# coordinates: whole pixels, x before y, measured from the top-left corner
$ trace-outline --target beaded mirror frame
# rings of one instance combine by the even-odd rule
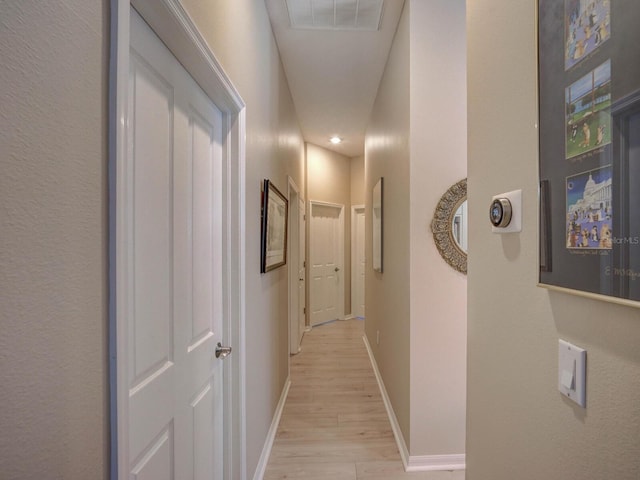
[[[456,270],[466,275],[467,273],[467,255],[454,239],[452,222],[455,213],[467,198],[467,179],[465,178],[450,187],[442,196],[435,210],[431,225],[431,229],[436,246],[442,258],[452,267]]]

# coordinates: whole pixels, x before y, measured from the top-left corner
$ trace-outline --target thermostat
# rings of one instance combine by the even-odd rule
[[[511,221],[512,211],[511,203],[508,198],[497,198],[492,201],[489,213],[491,222],[494,227],[499,227],[503,228],[509,225],[510,221]]]
[[[522,228],[522,190],[517,190],[496,195],[492,198],[489,210],[489,217],[492,227],[492,233],[508,233],[521,232]]]

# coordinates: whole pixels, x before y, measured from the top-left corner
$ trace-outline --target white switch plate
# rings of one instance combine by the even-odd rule
[[[559,340],[558,388],[560,392],[581,406],[586,408],[586,350],[583,349],[563,340]]]

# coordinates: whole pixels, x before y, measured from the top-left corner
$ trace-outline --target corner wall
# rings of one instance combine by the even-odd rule
[[[430,227],[434,212],[441,196],[454,184],[467,176],[466,107],[466,16],[464,0],[411,0],[411,75],[411,165],[410,170],[411,240],[410,285],[411,325],[411,426],[410,455],[415,456],[458,455],[461,463],[465,449],[467,286],[467,277],[449,266],[441,257],[435,245]]]
[[[365,278],[365,330],[405,441],[409,444],[410,426],[410,321],[409,298],[410,276],[409,239],[410,229],[409,164],[410,160],[409,121],[410,102],[409,61],[409,2],[406,1],[378,92],[366,134],[365,147],[365,248],[367,260]],[[374,272],[372,266],[372,189],[380,177],[384,178],[383,191],[383,273]],[[379,331],[380,343],[375,342]]]
[[[364,169],[365,161],[364,156],[353,157],[350,162],[351,192],[351,205],[365,205],[365,193],[364,189],[365,173],[365,167]]]
[[[464,465],[466,393],[466,276],[452,269],[439,255],[430,230],[430,225],[437,203],[451,185],[466,177],[466,72],[465,5],[463,0],[406,0],[401,18],[379,90],[367,135],[365,159],[365,195],[367,207],[367,259],[371,258],[371,191],[378,178],[384,176],[384,228],[383,253],[384,274],[373,272],[369,261],[366,276],[366,332],[408,449],[408,463],[415,469],[439,468],[443,465]],[[380,345],[375,345],[378,330],[380,334]]]
[[[468,56],[470,245],[469,249],[467,475],[472,480],[596,480],[607,479],[634,480],[640,477],[640,348],[640,310],[549,291],[536,286],[538,277],[537,172],[536,28],[534,0],[474,0],[467,3]],[[557,391],[557,357],[560,337],[587,349],[587,409],[582,409]],[[485,213],[492,194],[523,188],[523,232],[510,235],[492,235]]]

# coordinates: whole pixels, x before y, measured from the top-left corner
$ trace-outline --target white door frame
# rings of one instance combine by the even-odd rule
[[[109,325],[111,439],[111,480],[127,480],[129,467],[128,411],[127,358],[128,307],[124,301],[127,286],[126,269],[127,239],[123,236],[125,220],[123,216],[127,202],[123,166],[127,156],[127,126],[125,122],[128,105],[130,30],[130,7],[134,7],[220,110],[223,114],[223,198],[227,207],[223,214],[223,240],[225,289],[223,300],[224,321],[223,334],[226,344],[233,346],[233,354],[224,362],[225,403],[228,407],[224,422],[225,455],[224,462],[224,478],[246,480],[245,330],[245,103],[178,0],[111,0],[111,23],[109,141]]]
[[[339,217],[341,238],[339,250],[339,262],[341,266],[341,273],[339,283],[340,289],[340,301],[338,306],[337,317],[340,321],[345,319],[345,310],[344,305],[345,301],[344,262],[344,255],[345,257],[344,246],[345,222],[344,205],[321,201],[309,200],[309,231],[311,232],[313,221],[313,208],[315,205],[335,208],[340,210]],[[312,305],[313,291],[311,277],[307,275],[309,287],[309,297],[307,303],[308,306]],[[313,252],[311,249],[311,238],[308,242],[310,247],[307,272],[310,272],[313,256]],[[309,310],[308,316],[311,328],[313,326],[311,323],[311,311]]]
[[[298,287],[299,281],[299,254],[300,248],[305,248],[300,243],[299,206],[299,189],[291,177],[288,177],[288,211],[289,219],[288,240],[287,244],[288,248],[287,258],[289,259],[288,266],[289,288],[288,314],[289,326],[289,354],[297,354],[300,350],[300,344],[301,332],[299,330],[298,308],[299,304]]]
[[[357,234],[356,226],[357,216],[359,212],[365,213],[365,205],[352,205],[351,212],[351,315],[354,319],[356,316],[355,308],[356,302],[356,289],[357,277],[356,273],[357,269],[357,256],[353,253],[358,251],[356,247],[357,238],[356,234]]]

